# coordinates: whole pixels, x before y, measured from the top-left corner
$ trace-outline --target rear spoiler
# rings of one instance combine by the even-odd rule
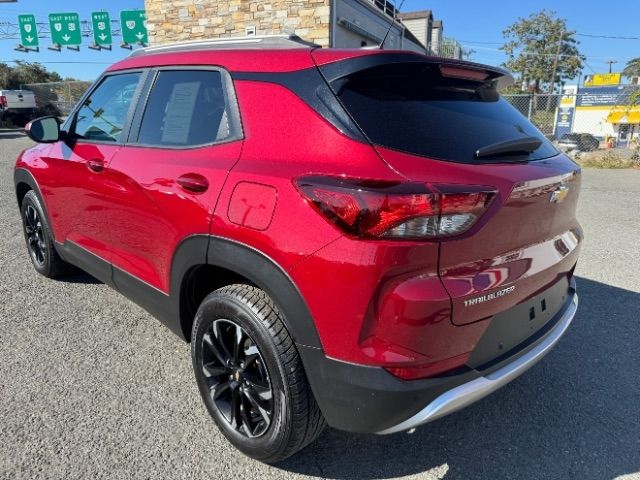
[[[480,83],[492,82],[496,89],[500,90],[514,83],[514,78],[507,70],[497,67],[467,61],[437,57],[431,57],[411,52],[392,52],[378,53],[374,51],[369,51],[365,54],[338,61],[322,64],[320,57],[324,50],[318,49],[312,52],[315,61],[326,80],[330,83],[362,70],[384,65],[398,63],[422,63],[440,66],[443,76],[455,77]]]

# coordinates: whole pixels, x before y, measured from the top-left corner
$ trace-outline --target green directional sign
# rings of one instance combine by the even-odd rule
[[[18,15],[18,21],[20,30],[22,45],[26,47],[37,47],[39,44],[37,28],[35,17],[34,15],[29,14],[27,15]]]
[[[62,46],[79,46],[82,42],[79,15],[76,13],[54,13],[49,15],[49,21],[51,33],[51,38],[53,43]]]
[[[121,20],[121,30],[124,44],[135,44],[140,42],[147,45],[148,41],[146,23],[146,12],[143,10],[129,10],[125,11],[122,11],[120,16]]]
[[[112,43],[112,34],[110,17],[108,12],[93,12],[92,17],[93,35],[95,43],[102,46],[110,46]]]

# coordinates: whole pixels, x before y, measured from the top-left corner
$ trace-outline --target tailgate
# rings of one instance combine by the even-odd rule
[[[469,323],[488,317],[519,304],[561,280],[565,280],[577,261],[578,248],[582,234],[575,215],[580,184],[580,173],[572,167],[570,171],[551,176],[515,182],[509,194],[504,196],[484,220],[482,227],[474,234],[465,238],[442,242],[440,253],[440,273],[442,281],[452,298],[452,322],[459,325]]]
[[[581,181],[580,168],[563,154],[541,161],[517,164],[472,165],[438,161],[417,157],[377,146],[382,157],[406,177],[426,182],[472,184],[491,186],[497,190],[496,198],[474,226],[461,236],[442,240],[440,244],[439,271],[441,279],[452,300],[452,320],[454,324],[463,325],[489,317],[519,304],[567,277],[571,272],[577,260],[582,231],[575,216]]]
[[[441,192],[494,192],[491,202],[483,205],[477,216],[464,211],[475,198],[471,195],[455,197],[447,207],[461,215],[446,214],[445,225],[453,231],[452,236],[440,235],[439,272],[441,280],[452,299],[452,322],[458,325],[469,324],[504,311],[567,279],[575,265],[582,233],[575,216],[580,184],[580,168],[565,155],[559,153],[540,131],[498,94],[498,85],[509,77],[504,71],[486,66],[420,57],[377,55],[322,64],[320,56],[329,53],[314,52],[321,70],[340,100],[384,160],[408,181],[424,183]]]
[[[36,108],[35,96],[33,92],[27,91],[13,90],[15,91],[3,91],[3,95],[7,98],[7,109],[19,109]]]

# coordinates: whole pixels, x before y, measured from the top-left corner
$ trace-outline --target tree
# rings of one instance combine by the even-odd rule
[[[549,93],[553,93],[557,84],[567,79],[575,78],[581,71],[586,57],[580,53],[578,47],[579,43],[575,38],[575,32],[568,30],[566,20],[557,17],[555,12],[543,10],[526,18],[520,18],[513,24],[506,28],[503,32],[506,42],[501,48],[509,56],[504,66],[522,77],[518,81],[527,86],[533,82],[533,93],[538,93],[546,89]]]
[[[623,76],[630,79],[634,77],[640,77],[640,57],[638,57],[628,61],[625,67],[622,72]]]
[[[5,64],[0,64],[0,88],[5,89],[19,89],[23,85],[33,83],[57,82],[62,80],[59,74],[53,72],[49,72],[42,64],[17,61],[15,68]]]

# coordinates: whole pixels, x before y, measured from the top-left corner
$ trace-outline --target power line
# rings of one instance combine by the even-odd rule
[[[640,37],[626,36],[605,35],[591,34],[587,34],[577,33],[574,35],[592,38],[614,39],[621,40],[640,40]]]
[[[640,40],[640,37],[636,36],[625,36],[604,34],[600,34],[580,33],[576,32],[575,35],[578,36],[593,38],[611,39],[624,40]],[[466,40],[460,40],[461,43],[470,43],[484,45],[501,45],[506,42],[490,41]]]
[[[458,40],[459,42],[464,43],[484,44],[487,45],[501,45],[505,43],[503,42],[494,42],[484,41],[466,40]]]
[[[463,44],[464,47],[475,48],[480,50],[484,50],[493,52],[501,54],[507,56],[506,52],[503,50],[489,47],[485,47],[480,45],[468,44]],[[547,56],[554,57],[557,55],[553,53],[546,53],[528,52],[524,51],[518,53],[518,55],[522,54],[528,56]],[[600,56],[584,55],[585,58],[593,60],[608,60],[612,58],[611,56]],[[561,57],[580,57],[580,55],[576,55],[560,54]],[[625,61],[630,59],[633,57],[615,57],[621,61]]]

